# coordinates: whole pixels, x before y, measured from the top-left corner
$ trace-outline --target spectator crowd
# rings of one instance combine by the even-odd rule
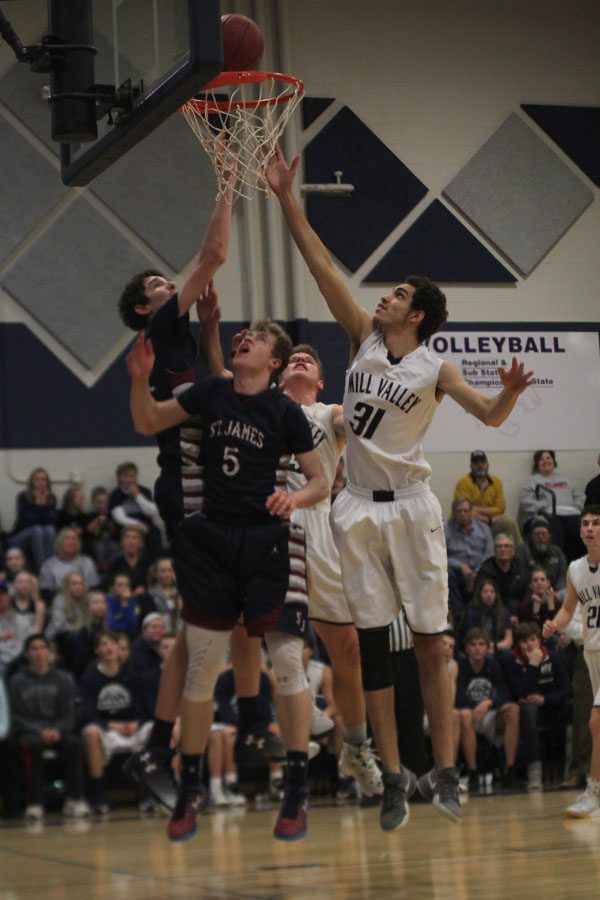
[[[115,488],[94,487],[87,502],[81,486],[69,486],[59,506],[46,470],[35,468],[17,499],[14,527],[3,539],[0,569],[0,791],[4,817],[24,813],[33,821],[44,816],[44,771],[48,761],[59,761],[64,769],[64,815],[76,817],[107,812],[106,773],[112,758],[143,748],[150,730],[161,671],[179,627],[180,596],[161,521],[150,490],[139,484],[136,463],[126,462],[117,467]],[[523,777],[529,790],[541,790],[544,782],[574,787],[584,780],[592,747],[586,725],[592,699],[576,620],[565,633],[542,642],[543,622],[555,616],[565,596],[567,563],[585,553],[575,525],[584,502],[598,503],[598,475],[582,491],[558,469],[554,450],[535,451],[532,476],[522,485],[516,517],[508,516],[501,478],[491,472],[485,451],[472,452],[469,471],[457,481],[450,517],[445,525],[449,587],[448,671],[455,695],[454,730],[457,762],[462,765],[464,788],[490,790],[495,773],[507,788],[516,786]],[[232,669],[227,665],[215,689],[215,722],[209,746],[209,786],[214,805],[241,805],[247,801],[239,791],[232,749],[237,726]],[[312,678],[320,742],[335,753],[340,740],[326,652],[315,636],[305,659]],[[270,774],[267,797],[279,797],[282,773],[277,765]],[[267,660],[260,695],[272,711],[272,689]],[[339,777],[338,796],[356,796],[356,791]],[[152,798],[139,796],[140,809],[152,809]],[[566,731],[573,733],[568,761]],[[424,772],[427,759],[414,766]]]

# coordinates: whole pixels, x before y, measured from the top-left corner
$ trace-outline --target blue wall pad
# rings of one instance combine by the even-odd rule
[[[0,166],[2,189],[2,199],[0,203],[0,260],[4,259],[51,210],[66,194],[58,172],[47,159],[43,156],[5,120],[0,117]]]
[[[342,170],[344,182],[354,184],[355,192],[348,197],[314,195],[307,198],[307,215],[310,222],[326,245],[352,273],[356,270],[427,193],[427,188],[347,106],[337,113],[306,147],[304,155],[305,179],[307,183],[330,183],[334,181],[333,171]]]
[[[123,326],[117,314],[117,301],[123,287],[134,273],[150,267],[151,261],[125,240],[121,234],[81,195],[63,211],[31,244],[2,277],[2,287],[74,356],[92,370],[123,335]]]
[[[120,354],[91,388],[82,383],[24,324],[0,324],[0,449],[32,448],[151,446],[155,441],[136,434],[131,424],[129,405],[129,383],[124,360],[126,351]],[[326,384],[321,396],[324,402],[341,402],[349,345],[344,331],[336,322],[316,323],[299,320],[286,325],[295,343],[310,343],[316,346],[326,363]],[[221,337],[226,360],[233,335],[249,322],[228,322],[222,324]],[[207,373],[204,364],[200,361],[197,367],[198,377]],[[19,384],[19,392],[9,389],[13,384]],[[194,325],[197,338],[199,326]]]
[[[512,283],[517,280],[439,200],[434,200],[420,216],[368,274],[363,283],[384,282],[390,284],[397,284],[410,274],[425,274],[436,282],[457,283]]]
[[[572,107],[522,104],[522,108],[598,187],[600,185],[600,107]]]
[[[521,272],[528,275],[592,201],[593,193],[515,113],[508,118],[445,189],[444,193]]]
[[[302,125],[304,129],[308,128],[317,117],[334,102],[334,98],[322,98],[304,97],[301,104],[302,121]]]

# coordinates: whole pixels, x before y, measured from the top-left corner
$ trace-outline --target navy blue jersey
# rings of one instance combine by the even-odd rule
[[[198,348],[190,330],[189,314],[179,315],[178,295],[174,294],[153,316],[147,330],[147,336],[151,339],[155,355],[155,363],[149,380],[154,399],[161,401],[169,399],[175,395],[179,386],[193,384],[195,380],[194,367],[198,358]],[[158,464],[161,468],[168,464],[181,466],[179,426],[157,434],[159,449]]]
[[[204,467],[204,512],[207,518],[217,521],[245,524],[272,519],[265,507],[266,498],[277,488],[285,489],[290,454],[301,454],[313,449],[313,441],[309,424],[299,405],[274,387],[251,396],[235,394],[231,379],[204,378],[177,397],[178,401],[189,415],[201,415],[203,423],[201,450]]]

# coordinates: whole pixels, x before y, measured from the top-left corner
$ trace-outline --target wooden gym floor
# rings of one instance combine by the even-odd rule
[[[209,900],[378,900],[385,898],[509,898],[513,899],[600,897],[600,820],[568,820],[561,814],[575,794],[553,791],[538,795],[504,794],[472,798],[464,807],[464,825],[454,827],[430,806],[413,802],[408,827],[389,835],[380,831],[377,809],[317,800],[310,809],[308,838],[288,845],[271,839],[275,809],[212,812],[201,816],[199,832],[189,843],[173,845],[165,837],[165,817],[143,818],[129,809],[114,812],[106,821],[64,822],[59,816],[49,817],[43,825],[18,824],[0,829],[0,900],[101,900],[140,900],[182,898]]]

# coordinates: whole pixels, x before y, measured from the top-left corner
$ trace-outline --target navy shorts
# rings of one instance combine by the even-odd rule
[[[177,583],[183,599],[182,619],[190,624],[217,631],[232,629],[242,613],[248,634],[258,636],[275,631],[301,636],[306,633],[308,595],[307,590],[305,536],[301,526],[276,520],[260,524],[241,526],[211,521],[197,514],[183,520],[173,540],[172,551],[177,577]]]

